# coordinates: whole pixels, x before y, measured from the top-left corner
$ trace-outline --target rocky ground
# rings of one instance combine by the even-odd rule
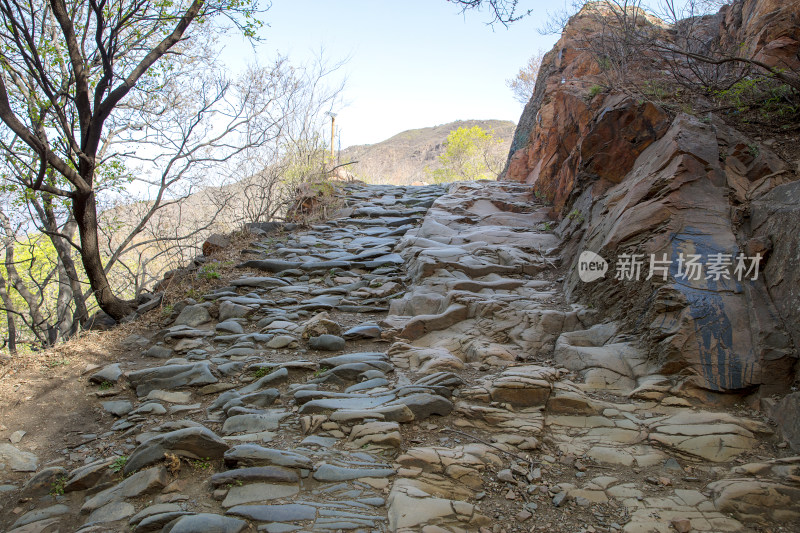
[[[758,412],[701,405],[679,394],[670,377],[655,374],[636,341],[592,310],[565,302],[562,291],[561,243],[528,186],[495,182],[422,187],[346,186],[346,207],[328,222],[289,233],[265,233],[250,245],[236,274],[206,293],[149,314],[164,316],[132,325],[118,352],[107,352],[80,380],[76,395],[46,391],[3,405],[2,436],[11,440],[0,444],[0,529],[17,533],[116,531],[188,533],[258,531],[529,531],[576,532],[800,531],[800,457],[792,457]]]

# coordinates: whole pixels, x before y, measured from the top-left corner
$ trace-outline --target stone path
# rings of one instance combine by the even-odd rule
[[[115,423],[83,434],[84,443],[45,465],[19,444],[0,444],[0,491],[5,494],[0,526],[15,533],[67,531],[159,531],[173,533],[263,531],[558,531],[581,532],[756,531],[754,524],[791,532],[800,517],[800,458],[777,455],[771,428],[762,420],[733,411],[709,410],[675,394],[670,377],[654,374],[638,343],[592,310],[568,304],[561,293],[560,240],[550,230],[545,208],[530,197],[528,186],[499,183],[469,183],[443,187],[346,186],[346,207],[330,222],[286,234],[266,233],[247,251],[238,280],[174,307],[168,328],[127,340],[141,351],[137,366],[107,365],[89,378],[97,384],[96,407],[115,416]]]

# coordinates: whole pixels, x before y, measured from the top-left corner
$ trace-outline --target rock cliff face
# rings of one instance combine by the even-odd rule
[[[794,380],[800,342],[800,320],[797,315],[800,285],[796,268],[800,246],[800,185],[796,161],[788,161],[711,113],[699,116],[673,111],[613,89],[600,90],[600,65],[581,43],[580,36],[593,31],[590,18],[581,13],[572,19],[554,49],[545,56],[533,98],[526,107],[516,132],[504,178],[534,185],[534,194],[552,203],[551,215],[561,220],[556,232],[565,240],[563,259],[573,264],[564,282],[569,299],[587,304],[644,337],[649,359],[662,374],[681,377],[685,390],[703,396],[719,392],[758,393],[763,396],[787,390]],[[769,65],[799,65],[800,2],[746,0],[726,7],[716,15],[704,18],[699,28],[718,43],[742,43],[740,53]],[[607,274],[594,282],[583,282],[579,275],[580,253],[591,250],[609,263]],[[641,76],[656,75],[660,62],[650,57],[650,71],[642,71]],[[700,272],[690,270],[692,260],[701,264]]]

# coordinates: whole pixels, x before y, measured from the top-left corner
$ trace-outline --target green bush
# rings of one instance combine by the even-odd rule
[[[787,84],[782,84],[773,77],[766,75],[742,78],[727,89],[715,92],[715,96],[723,103],[732,106],[740,113],[744,113],[755,107],[764,118],[770,118],[785,119],[797,115],[800,111],[800,96],[797,91]]]
[[[112,462],[109,466],[110,470],[115,473],[121,472],[125,466],[127,462],[128,458],[127,456],[120,456]]]
[[[199,277],[207,280],[218,279],[220,278],[219,267],[219,263],[206,263],[199,269],[198,274]]]
[[[439,156],[440,168],[428,172],[435,183],[441,183],[464,180],[495,179],[502,169],[504,158],[501,148],[503,140],[494,138],[493,133],[478,126],[470,128],[462,127],[450,132],[445,143],[445,152]]]

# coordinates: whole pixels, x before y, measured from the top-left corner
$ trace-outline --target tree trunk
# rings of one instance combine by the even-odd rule
[[[7,291],[6,282],[4,278],[0,275],[0,297],[6,310],[6,314],[8,327],[8,338],[7,345],[10,354],[15,355],[17,350],[16,345],[16,327],[14,317],[15,310],[12,302],[10,296]]]
[[[56,302],[56,324],[57,338],[67,341],[76,329],[73,326],[73,315],[70,310],[69,306],[73,299],[73,293],[68,275],[64,266],[59,257],[57,257],[59,261],[57,266],[58,278],[58,292]]]
[[[14,242],[14,232],[11,226],[10,221],[4,212],[0,211],[0,221],[5,232],[4,246],[5,246],[5,266],[9,284],[15,289],[27,304],[31,320],[30,327],[32,332],[43,346],[48,345],[48,340],[47,331],[48,325],[41,312],[41,307],[43,302],[38,300],[30,291],[22,280],[16,267],[16,262],[14,256],[15,251]]]
[[[60,264],[64,268],[72,293],[72,297],[75,308],[72,320],[82,327],[89,317],[81,285],[72,255],[70,245],[67,239],[72,239],[77,225],[73,216],[70,216],[59,233],[58,226],[51,199],[48,195],[44,195],[41,206],[34,198],[33,204],[42,223],[46,229],[49,237],[57,253]],[[77,326],[73,325],[72,334],[77,330]]]
[[[60,260],[64,268],[72,290],[73,301],[75,307],[73,319],[81,327],[87,322],[89,315],[80,281],[78,277],[78,273],[70,252],[70,246],[61,238],[55,238],[54,243]],[[74,231],[74,221],[72,230],[64,230],[68,237],[72,238]],[[56,245],[57,240],[60,246]]]
[[[77,192],[73,200],[73,211],[78,228],[81,246],[81,258],[94,295],[99,306],[103,311],[116,320],[120,320],[135,310],[134,302],[122,300],[114,295],[103,267],[99,246],[95,191]]]

